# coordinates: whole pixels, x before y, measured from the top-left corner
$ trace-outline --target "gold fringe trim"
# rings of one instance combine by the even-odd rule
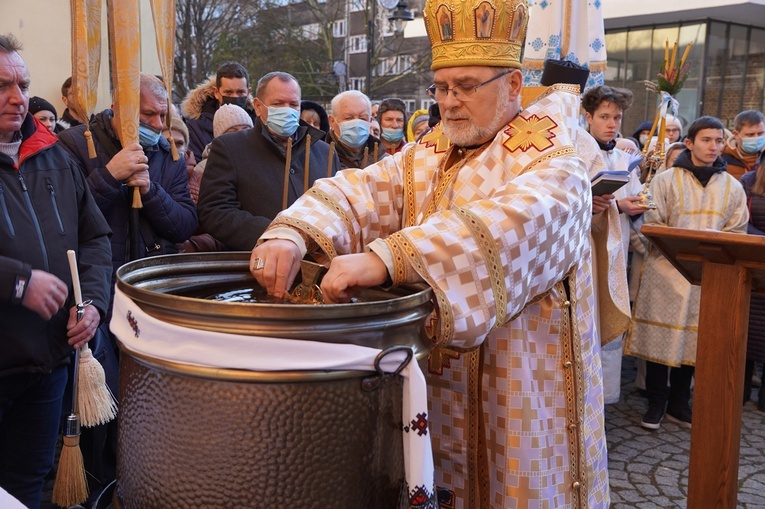
[[[321,190],[313,187],[305,193],[311,196],[334,212],[337,217],[341,220],[346,231],[347,231],[350,238],[349,242],[352,250],[359,252],[361,248],[359,236],[355,231],[353,227],[353,223],[342,206],[332,196]]]
[[[304,221],[284,216],[281,216],[272,222],[266,231],[281,226],[286,226],[306,233],[330,259],[336,257],[337,253],[330,239],[322,231],[310,224]],[[308,242],[306,247],[309,247]]]
[[[416,195],[416,188],[414,176],[414,161],[415,149],[410,149],[406,154],[405,158],[404,173],[404,207],[402,215],[403,223],[402,228],[410,227],[415,225],[417,212]]]

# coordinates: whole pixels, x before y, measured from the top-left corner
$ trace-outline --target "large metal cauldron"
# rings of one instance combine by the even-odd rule
[[[397,507],[404,476],[401,428],[401,385],[393,382],[371,391],[362,389],[362,381],[377,374],[357,371],[307,372],[259,372],[194,366],[140,354],[121,343],[118,469],[114,506],[133,508],[308,508],[389,509]],[[211,296],[234,295],[236,300],[251,287],[268,299],[248,272],[249,253],[212,253],[155,257],[133,262],[119,268],[117,286],[148,314],[168,323],[209,331],[354,344],[384,349],[396,345],[410,345],[418,357],[425,355],[424,322],[431,310],[430,289],[398,289],[391,293],[370,288],[359,295],[359,302],[340,305],[299,305],[268,302],[224,302],[209,300]]]

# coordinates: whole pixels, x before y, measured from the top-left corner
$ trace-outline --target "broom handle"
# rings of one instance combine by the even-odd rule
[[[82,306],[83,302],[78,269],[75,252],[72,250],[68,250],[67,254],[74,292],[75,299],[75,303],[78,307],[78,322],[81,317],[79,316],[80,310],[80,306]]]
[[[67,254],[72,280],[77,310],[76,318],[78,323],[83,319],[85,306],[83,302],[75,251],[68,249]],[[78,375],[79,367],[80,347],[75,350],[75,356],[73,370],[72,393],[72,414],[78,415]]]
[[[76,348],[75,351],[75,355],[73,369],[72,392],[72,407],[71,414],[75,415],[75,416],[79,414],[78,401],[78,374],[79,370],[80,348]],[[78,312],[78,322],[79,320],[79,310]]]

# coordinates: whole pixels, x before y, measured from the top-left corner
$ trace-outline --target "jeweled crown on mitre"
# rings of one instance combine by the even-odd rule
[[[426,0],[423,16],[432,48],[432,61],[431,70],[449,67],[478,65],[484,66],[521,68],[522,46],[525,38],[529,15],[527,0]]]

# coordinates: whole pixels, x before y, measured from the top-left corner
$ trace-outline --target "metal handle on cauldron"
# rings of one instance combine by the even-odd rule
[[[362,390],[367,391],[371,391],[376,390],[381,387],[385,387],[397,381],[400,374],[403,370],[411,361],[414,355],[413,351],[410,347],[401,345],[390,347],[380,352],[376,357],[374,363],[374,367],[377,372],[376,376],[364,378],[361,384]],[[388,355],[398,351],[406,351],[406,357],[394,372],[390,373],[386,373],[382,370],[381,365],[382,360]]]

